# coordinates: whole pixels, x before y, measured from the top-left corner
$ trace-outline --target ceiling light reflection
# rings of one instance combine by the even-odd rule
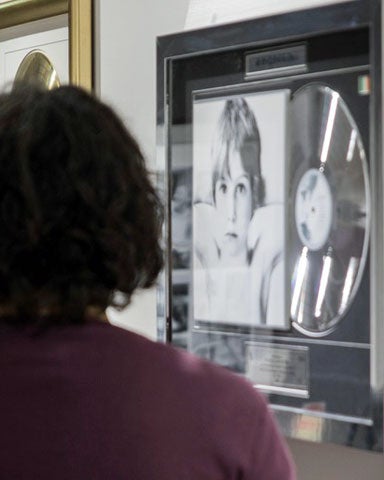
[[[308,247],[303,247],[302,251],[297,267],[296,276],[296,280],[292,299],[291,308],[291,317],[295,320],[297,317],[297,312],[299,304],[300,295],[302,290],[303,283],[306,275],[308,263]]]

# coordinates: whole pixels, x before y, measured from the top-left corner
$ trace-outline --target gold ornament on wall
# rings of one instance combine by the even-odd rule
[[[60,81],[56,70],[49,58],[40,50],[33,50],[24,57],[17,70],[14,81],[14,86],[21,84],[32,84],[36,86],[50,90],[60,86]]]

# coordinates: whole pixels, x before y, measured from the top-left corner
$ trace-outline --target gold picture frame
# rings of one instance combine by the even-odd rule
[[[30,22],[48,18],[68,13],[69,42],[69,76],[71,84],[77,85],[92,91],[93,85],[92,50],[92,16],[93,4],[92,0],[10,0],[0,4],[0,30],[6,28],[18,26]]]

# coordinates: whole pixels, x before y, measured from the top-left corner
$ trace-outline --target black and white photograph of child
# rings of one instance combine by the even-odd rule
[[[192,205],[192,168],[183,168],[172,171],[171,196],[172,234],[172,265],[174,269],[190,268],[190,260],[192,217],[191,213]]]
[[[176,347],[187,348],[188,344],[188,337],[189,327],[188,323],[189,317],[189,304],[190,298],[189,296],[190,284],[174,284],[172,290],[172,342]]]
[[[275,91],[195,101],[193,107],[193,265],[194,320],[239,326],[261,326],[284,329],[288,327],[285,275],[285,235],[286,135],[288,90]]]
[[[192,204],[192,168],[185,167],[177,169],[172,172],[171,193],[171,214],[172,236],[172,279],[173,283],[172,292],[172,341],[176,346],[187,348],[188,321],[189,315],[189,297],[191,278],[190,272],[191,266]]]

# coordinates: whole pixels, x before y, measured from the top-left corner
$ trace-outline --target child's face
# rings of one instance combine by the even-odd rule
[[[252,195],[250,177],[244,169],[240,155],[238,151],[232,150],[229,154],[229,174],[225,173],[222,177],[217,180],[215,187],[215,203],[218,216],[218,226],[217,237],[218,244],[222,257],[228,257],[245,256],[247,252],[247,237],[249,224],[252,216]]]

